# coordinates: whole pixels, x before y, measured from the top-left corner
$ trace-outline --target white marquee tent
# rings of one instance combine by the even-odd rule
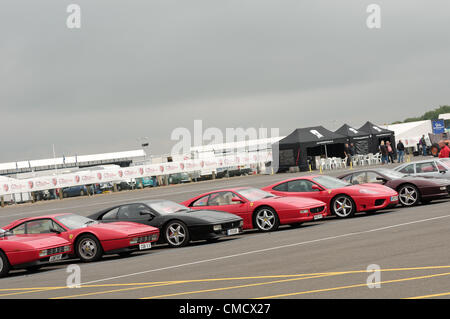
[[[417,145],[422,135],[426,135],[425,136],[428,141],[428,133],[432,133],[432,125],[430,120],[423,121],[418,121],[398,124],[386,125],[382,125],[382,127],[395,132],[395,136],[397,143],[400,139],[406,147],[413,147],[417,150]]]

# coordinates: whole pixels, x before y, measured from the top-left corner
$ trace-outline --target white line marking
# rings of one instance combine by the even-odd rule
[[[208,259],[191,262],[177,265],[169,266],[161,268],[153,269],[129,274],[121,275],[87,282],[80,285],[84,285],[106,281],[128,277],[154,272],[188,266],[221,260],[253,254],[297,246],[340,238],[364,234],[394,228],[435,220],[446,218],[450,217],[450,215],[445,215],[436,217],[397,224],[359,232],[355,232],[334,236],[318,239],[295,243],[284,245],[274,247],[251,251]]]

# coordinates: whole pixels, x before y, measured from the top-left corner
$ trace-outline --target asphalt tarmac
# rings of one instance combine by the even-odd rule
[[[321,221],[306,223],[298,228],[283,225],[277,232],[265,233],[247,231],[240,235],[221,239],[217,243],[195,242],[183,248],[171,249],[164,245],[156,246],[147,251],[136,253],[128,257],[106,256],[100,262],[84,264],[74,260],[65,261],[46,267],[34,273],[19,270],[11,272],[9,277],[0,279],[0,298],[150,298],[344,298],[450,298],[450,204],[447,199],[409,208],[395,208],[368,214],[362,213],[350,219],[341,220],[331,217]],[[164,198],[179,202],[201,193],[216,189],[239,186],[263,187],[276,181],[308,173],[257,175],[107,194],[10,206],[0,209],[0,226],[20,218],[63,212],[75,213],[86,216],[115,204],[157,198]],[[81,288],[68,288],[66,284],[68,276],[67,267],[75,263],[81,268]],[[336,176],[344,171],[337,170],[326,173]],[[368,272],[367,268],[380,270],[376,272]]]

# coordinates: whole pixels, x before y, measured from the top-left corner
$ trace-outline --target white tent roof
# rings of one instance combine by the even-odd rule
[[[239,149],[247,147],[257,149],[264,149],[280,140],[286,136],[282,136],[280,137],[276,137],[248,140],[226,143],[215,144],[211,144],[191,147],[190,150],[192,152],[203,152],[218,151],[230,149]]]
[[[418,142],[423,134],[428,139],[428,133],[432,133],[432,125],[430,120],[423,121],[418,121],[398,124],[386,125],[382,125],[381,127],[394,131],[395,135],[396,141],[402,140],[406,148],[407,147],[415,147]]]
[[[441,114],[439,115],[439,119],[450,120],[450,113],[444,113],[446,114]]]
[[[129,158],[144,157],[146,154],[143,149],[138,150],[119,152],[107,153],[88,155],[70,156],[63,158],[64,157],[45,159],[35,160],[14,162],[6,163],[0,163],[0,171],[5,170],[12,170],[24,168],[28,168],[59,165],[66,164],[70,164],[90,162],[104,161],[111,160],[117,160]]]

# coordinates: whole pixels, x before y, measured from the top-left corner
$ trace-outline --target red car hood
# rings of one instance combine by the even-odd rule
[[[105,229],[117,231],[122,233],[126,235],[131,235],[143,233],[154,232],[159,232],[159,229],[148,225],[131,222],[113,222],[111,223],[101,223],[90,226],[90,227],[94,227],[100,229]]]
[[[275,204],[280,203],[292,205],[297,206],[301,208],[305,208],[322,206],[327,205],[323,202],[315,199],[304,197],[293,197],[295,196],[290,197],[274,196],[276,197],[272,197],[263,199],[256,201],[259,205],[259,203],[263,204]]]
[[[65,239],[58,236],[51,236],[21,235],[13,235],[0,238],[0,242],[3,241],[15,242],[30,245],[32,248],[41,250],[43,249],[50,248],[67,245],[71,244]]]

